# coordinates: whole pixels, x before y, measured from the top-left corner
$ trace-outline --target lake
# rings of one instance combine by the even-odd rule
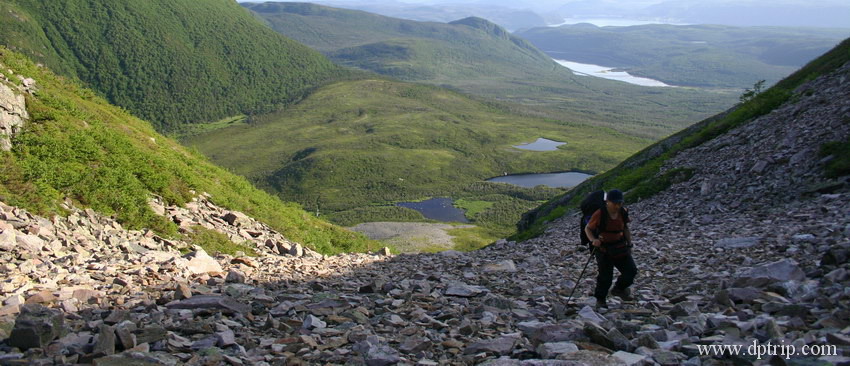
[[[621,81],[637,85],[652,87],[671,87],[671,85],[652,79],[634,76],[622,71],[613,71],[613,67],[579,63],[565,60],[554,59],[557,63],[571,70],[574,74],[584,76],[593,76],[613,80]]]
[[[566,144],[565,142],[560,142],[547,139],[543,138],[538,138],[535,142],[520,145],[516,145],[512,146],[519,149],[535,151],[556,151],[558,146]]]
[[[563,172],[560,173],[526,174],[510,175],[492,178],[487,180],[489,182],[496,182],[513,184],[528,188],[534,187],[538,185],[544,185],[555,188],[566,188],[576,186],[593,175],[577,172]]]
[[[469,222],[464,215],[464,211],[453,206],[453,200],[450,198],[433,198],[428,200],[417,202],[401,202],[396,204],[397,206],[410,208],[420,212],[427,218],[444,222],[456,222],[467,223]]]

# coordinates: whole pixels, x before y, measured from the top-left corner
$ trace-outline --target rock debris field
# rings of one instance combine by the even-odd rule
[[[185,230],[196,224],[226,233],[237,242],[250,241],[261,254],[257,257],[212,256],[183,242],[163,239],[150,232],[126,230],[110,218],[68,206],[71,215],[49,219],[32,215],[21,209],[0,203],[0,339],[0,365],[94,364],[99,365],[283,365],[297,364],[410,365],[670,365],[850,363],[850,192],[846,178],[825,183],[821,173],[826,159],[816,154],[820,142],[846,138],[850,132],[850,66],[828,77],[814,80],[798,90],[794,102],[670,160],[663,169],[686,167],[694,171],[693,177],[645,201],[630,205],[639,273],[633,291],[637,300],[628,303],[611,297],[608,310],[591,308],[595,268],[592,263],[571,305],[565,300],[589,254],[577,246],[576,216],[552,222],[543,236],[519,243],[502,240],[478,252],[392,255],[388,253],[323,256],[295,244],[245,215],[214,206],[204,194],[182,209],[151,202],[156,213],[169,216]],[[775,356],[747,354],[748,346],[769,343],[811,353]],[[740,355],[701,352],[707,345],[743,345]]]

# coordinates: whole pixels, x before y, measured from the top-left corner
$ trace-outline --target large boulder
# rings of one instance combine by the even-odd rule
[[[50,309],[38,304],[26,304],[21,307],[21,313],[16,319],[15,324],[8,341],[9,345],[25,350],[33,348],[44,348],[52,341],[61,336],[63,331],[64,317],[63,313],[57,310]]]
[[[800,281],[806,278],[805,274],[800,268],[796,261],[789,259],[783,259],[778,261],[757,266],[745,269],[738,273],[734,283],[735,287],[746,287],[751,286],[758,287],[762,287],[774,282],[793,281]]]
[[[185,268],[192,274],[201,274],[213,272],[219,273],[223,271],[222,267],[215,259],[211,257],[201,248],[196,251],[188,254],[184,257],[189,260]]]

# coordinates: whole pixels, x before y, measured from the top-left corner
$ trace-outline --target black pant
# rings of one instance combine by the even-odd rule
[[[597,250],[595,255],[598,268],[597,282],[594,294],[597,299],[606,299],[608,292],[613,280],[613,270],[616,266],[620,273],[615,286],[619,289],[625,289],[633,283],[637,273],[637,268],[630,252],[624,256],[617,258],[611,258]]]

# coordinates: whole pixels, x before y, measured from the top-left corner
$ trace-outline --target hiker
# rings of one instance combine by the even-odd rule
[[[637,268],[631,254],[631,236],[627,225],[629,221],[628,212],[623,206],[623,193],[619,190],[615,189],[608,192],[605,198],[605,207],[601,208],[594,213],[585,227],[585,233],[590,241],[595,254],[598,267],[597,283],[594,294],[597,300],[596,307],[607,307],[606,299],[613,280],[613,270],[616,266],[620,274],[614,287],[611,291],[611,295],[620,297],[623,301],[629,301],[633,299],[628,288],[633,282],[637,272]]]

